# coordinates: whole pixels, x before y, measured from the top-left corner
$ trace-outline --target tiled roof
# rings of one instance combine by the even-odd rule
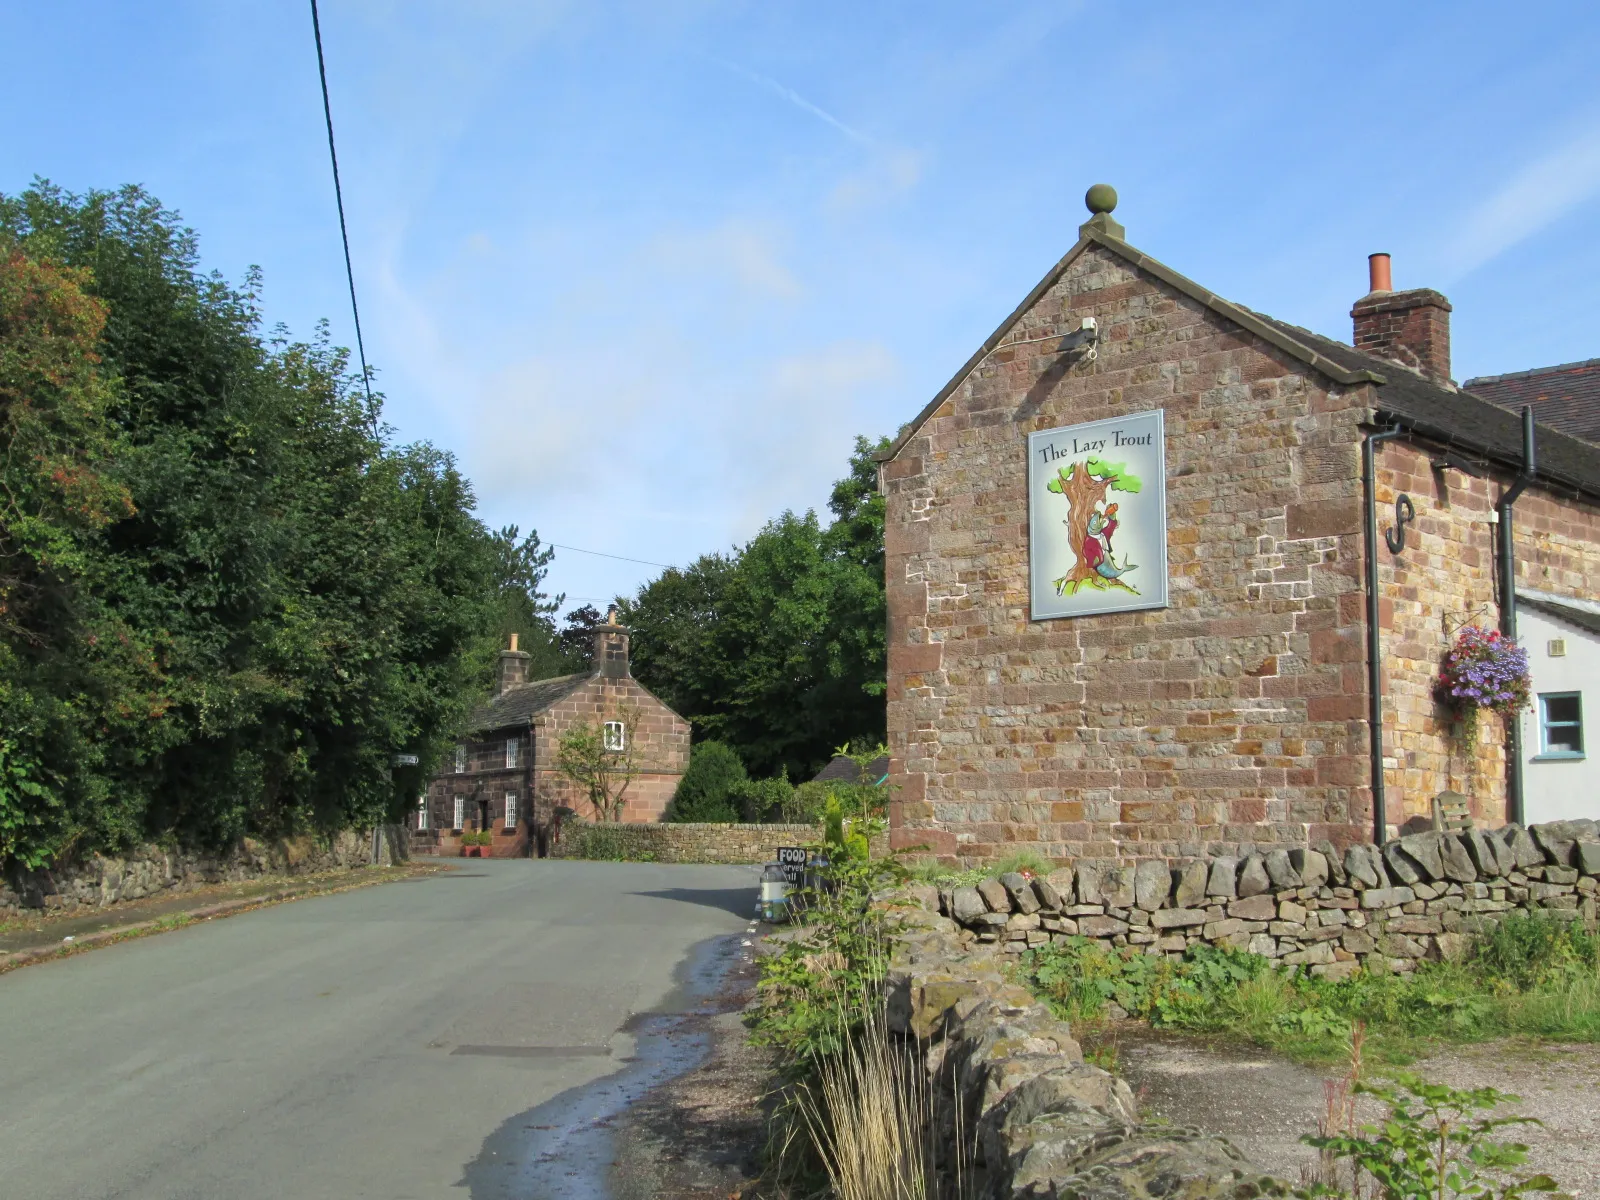
[[[1395,363],[1362,352],[1336,340],[1263,316],[1264,320],[1347,369],[1380,372],[1385,382],[1374,385],[1380,420],[1397,420],[1425,437],[1470,451],[1475,455],[1513,470],[1521,466],[1521,416],[1464,389],[1459,390],[1439,385]],[[1600,496],[1600,447],[1541,424],[1536,443],[1539,477]]]
[[[1462,386],[1498,405],[1518,412],[1524,405],[1532,407],[1537,422],[1576,437],[1600,443],[1600,358],[1585,361],[1469,380]]]
[[[471,713],[468,724],[469,731],[477,732],[526,725],[531,718],[570,694],[592,677],[592,673],[580,673],[537,681],[511,688],[494,697]]]
[[[1536,610],[1593,633],[1600,634],[1600,606],[1592,602],[1585,604],[1545,593],[1530,594],[1520,589],[1517,594],[1518,605]]]
[[[1002,347],[1006,336],[1079,255],[1097,244],[1333,381],[1347,386],[1369,384],[1374,388],[1379,421],[1398,423],[1427,439],[1469,451],[1475,457],[1515,472],[1521,465],[1521,424],[1519,415],[1468,390],[1459,390],[1432,382],[1394,362],[1360,352],[1349,345],[1254,312],[1216,295],[1128,244],[1120,234],[1096,225],[1097,217],[1080,228],[1080,240],[1040,282],[885,451],[874,456],[879,462],[893,460],[939,407],[992,351]],[[1549,425],[1536,413],[1541,428],[1538,437],[1538,475],[1543,481],[1600,496],[1600,447]]]
[[[847,755],[837,755],[815,776],[815,781],[820,782],[877,783],[888,775],[889,768],[889,756],[880,756],[863,766]]]

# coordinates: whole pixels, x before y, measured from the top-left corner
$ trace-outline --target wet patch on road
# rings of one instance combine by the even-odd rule
[[[634,1103],[655,1088],[696,1068],[711,1051],[711,1021],[723,1008],[721,983],[741,957],[741,933],[702,942],[677,971],[675,990],[659,1012],[632,1014],[619,1031],[634,1035],[636,1048],[622,1071],[568,1091],[506,1121],[485,1140],[476,1158],[465,1166],[462,1180],[472,1200],[601,1200],[608,1196],[607,1179],[616,1158],[611,1125]]]

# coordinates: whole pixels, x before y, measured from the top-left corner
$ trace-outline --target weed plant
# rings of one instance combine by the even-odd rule
[[[1116,1007],[1155,1026],[1240,1036],[1306,1062],[1332,1062],[1346,1054],[1353,1028],[1362,1023],[1370,1030],[1376,1057],[1391,1062],[1408,1062],[1426,1040],[1473,1041],[1518,1034],[1573,1041],[1600,1041],[1600,936],[1554,918],[1514,914],[1477,940],[1469,954],[1459,962],[1421,963],[1407,975],[1365,969],[1339,982],[1316,978],[1249,953],[1200,946],[1177,959],[1139,953],[1135,947],[1115,951],[1079,937],[1025,954],[1020,968],[1031,987],[1067,1021],[1092,1027]]]

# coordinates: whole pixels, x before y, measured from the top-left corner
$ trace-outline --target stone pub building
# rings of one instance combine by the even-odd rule
[[[1227,301],[1132,246],[1113,215],[1115,192],[1097,185],[1077,241],[880,457],[886,508],[891,843],[975,862],[1027,847],[1055,860],[1194,856],[1259,847],[1380,841],[1429,817],[1435,795],[1464,793],[1479,825],[1542,819],[1523,775],[1544,757],[1538,744],[1514,745],[1497,718],[1486,715],[1474,754],[1433,691],[1443,654],[1461,626],[1514,627],[1519,595],[1551,612],[1600,614],[1600,446],[1540,424],[1532,473],[1526,470],[1522,416],[1451,381],[1449,301],[1433,290],[1393,291],[1387,254],[1371,257],[1371,291],[1354,302],[1352,345],[1312,333]],[[1151,431],[1156,447],[1104,448],[1057,473],[1047,456],[1101,445],[1075,429],[1098,422]],[[1572,791],[1562,815],[1600,816],[1600,797],[1577,792],[1558,761],[1538,788]],[[1149,464],[1123,495],[1105,486],[1137,461]],[[1124,606],[1080,615],[1054,615],[1073,604]]]

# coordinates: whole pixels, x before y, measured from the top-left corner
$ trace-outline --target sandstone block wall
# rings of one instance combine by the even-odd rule
[[[1498,496],[1510,479],[1476,478],[1455,470],[1434,471],[1432,457],[1422,448],[1391,442],[1379,450],[1377,498],[1380,528],[1392,528],[1397,495],[1409,495],[1418,516],[1406,530],[1406,547],[1397,555],[1380,545],[1381,625],[1384,639],[1385,747],[1389,822],[1394,825],[1429,814],[1431,798],[1447,788],[1469,796],[1477,820],[1494,825],[1506,819],[1505,729],[1494,715],[1480,718],[1478,751],[1469,763],[1452,711],[1439,704],[1434,693],[1440,662],[1459,628],[1470,623],[1497,629],[1500,613],[1496,573],[1498,525],[1491,521]],[[1515,525],[1519,585],[1590,600],[1600,571],[1600,508],[1531,488],[1517,501]]]
[[[1201,854],[1210,843],[1298,844],[1328,838],[1343,844],[1367,837],[1370,823],[1362,622],[1359,448],[1365,388],[1341,392],[1272,347],[1097,246],[1090,246],[1016,324],[1007,340],[1040,340],[990,355],[884,467],[889,624],[888,714],[895,845],[927,844],[937,855],[978,862],[1026,845],[1052,858]],[[1026,433],[1156,408],[1166,412],[1170,604],[1166,609],[1031,623],[1029,619]],[[1053,353],[1053,337],[1093,315],[1101,332],[1096,362],[1073,367]]]
[[[708,863],[753,864],[774,861],[778,846],[803,846],[817,841],[818,827],[807,825],[702,823],[616,824],[605,828],[606,836],[621,841],[629,858],[646,858],[663,863]],[[571,821],[565,823],[558,844],[552,849],[552,857],[581,857],[584,832],[593,826]]]
[[[619,720],[625,708],[638,716],[633,738],[642,772],[626,792],[621,820],[631,823],[657,821],[661,817],[689,760],[690,725],[630,677],[615,679],[595,677],[586,686],[547,709],[536,725],[536,754],[533,789],[541,813],[557,806],[569,807],[586,819],[596,818],[588,799],[555,769],[555,757],[560,738],[578,724]]]
[[[1186,861],[1080,862],[1035,880],[1011,873],[938,893],[938,910],[962,927],[961,940],[1014,953],[1076,936],[1173,956],[1201,943],[1247,951],[1330,978],[1343,978],[1376,957],[1392,971],[1410,971],[1419,960],[1457,957],[1469,938],[1514,912],[1564,914],[1595,928],[1600,890],[1600,828],[1595,821],[1571,821],[1496,830],[1407,835],[1382,847],[1355,843],[1340,854],[1329,841],[1314,849],[1270,850],[1243,845],[1236,853]]]
[[[29,871],[13,866],[0,879],[0,914],[16,914],[26,910],[67,911],[108,907],[115,904],[185,891],[207,884],[244,881],[277,875],[294,876],[372,864],[372,831],[347,830],[326,841],[305,837],[268,842],[247,838],[231,851],[216,854],[174,850],[148,845],[123,856],[94,856],[85,861],[53,869]],[[380,863],[405,859],[405,843],[397,827],[387,827],[380,841]]]

